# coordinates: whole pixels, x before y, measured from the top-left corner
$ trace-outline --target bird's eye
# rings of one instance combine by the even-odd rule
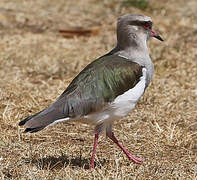
[[[147,29],[145,30],[150,29],[152,28],[152,22],[150,21],[148,21],[144,23],[144,29]]]
[[[144,29],[146,30],[149,29],[149,26],[144,25]]]

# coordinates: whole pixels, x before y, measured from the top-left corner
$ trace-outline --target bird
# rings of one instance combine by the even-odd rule
[[[92,155],[90,161],[90,168],[92,171],[95,167],[95,161],[96,149],[98,144],[98,140],[101,134],[105,132],[106,136],[112,140],[126,155],[131,161],[138,164],[142,163],[143,159],[138,158],[129,152],[118,140],[115,136],[113,129],[113,125],[115,121],[125,116],[133,109],[144,93],[151,81],[154,71],[154,66],[149,54],[149,50],[147,46],[147,41],[153,37],[161,41],[163,41],[162,37],[152,29],[153,22],[151,18],[145,15],[137,14],[126,14],[119,17],[117,21],[117,44],[111,51],[93,61],[84,68],[71,82],[63,93],[59,96],[55,102],[45,109],[35,114],[30,116],[19,122],[19,126],[26,125],[25,133],[32,133],[37,132],[47,127],[63,121],[89,124],[94,126],[94,141]]]

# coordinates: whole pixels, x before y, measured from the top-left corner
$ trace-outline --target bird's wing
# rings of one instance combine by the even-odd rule
[[[102,109],[108,104],[114,101],[118,97],[123,94],[130,89],[131,89],[139,82],[142,75],[142,66],[127,59],[116,55],[112,55],[108,54],[94,61],[85,67],[73,80],[68,87],[57,100],[57,101],[50,106],[44,110],[40,112],[26,118],[19,123],[20,126],[24,125],[27,127],[25,132],[37,132],[51,124],[64,120],[69,120],[70,118],[74,118],[84,116]]]
[[[136,63],[123,57],[116,55],[105,55],[86,66],[73,80],[67,88],[53,105],[58,106],[63,110],[63,114],[65,114],[65,117],[76,117],[86,115],[101,109],[107,104],[113,102],[115,98],[132,88],[139,82],[142,75],[142,69],[143,67]]]

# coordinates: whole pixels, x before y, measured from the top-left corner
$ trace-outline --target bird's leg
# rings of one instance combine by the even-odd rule
[[[98,144],[99,133],[96,133],[95,135],[93,149],[91,160],[90,170],[93,170],[94,168],[94,161],[96,153],[96,149]]]
[[[107,133],[107,135],[113,142],[117,144],[119,148],[123,150],[123,151],[127,156],[129,159],[130,160],[131,160],[136,163],[141,163],[142,161],[142,159],[136,157],[126,150],[119,142],[116,137],[115,137],[113,132],[109,133]]]

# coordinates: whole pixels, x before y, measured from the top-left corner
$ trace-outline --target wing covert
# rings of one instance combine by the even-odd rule
[[[63,103],[63,111],[66,117],[74,117],[86,115],[93,112],[101,109],[107,104],[111,102],[118,96],[122,94],[128,90],[134,87],[139,81],[142,74],[142,66],[125,58],[121,57],[117,55],[106,55],[94,61],[85,67],[73,80],[67,88],[53,105],[58,106]]]

